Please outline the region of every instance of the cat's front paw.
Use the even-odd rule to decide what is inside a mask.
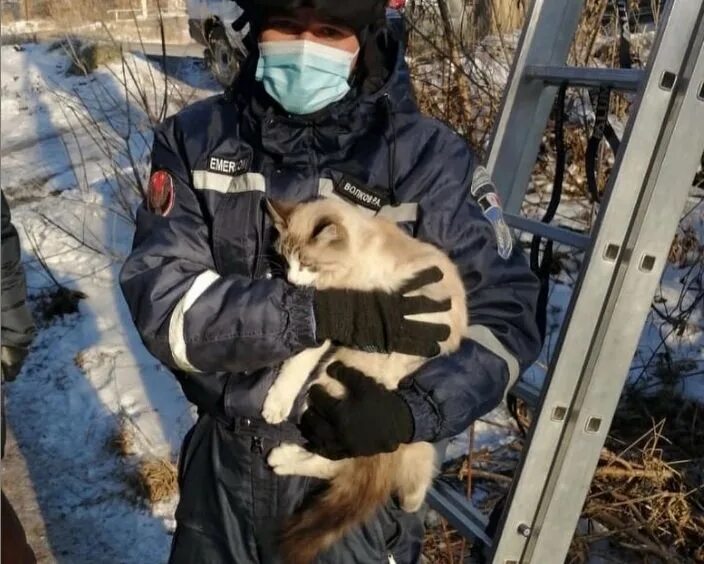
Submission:
[[[286,419],[289,414],[291,406],[286,402],[282,401],[275,393],[270,393],[274,390],[272,389],[266,398],[263,406],[262,415],[265,421],[271,424],[279,424],[286,420]]]

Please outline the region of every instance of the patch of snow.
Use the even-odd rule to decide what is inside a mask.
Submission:
[[[54,284],[39,262],[41,257],[60,284],[87,294],[77,314],[40,325],[40,330],[18,381],[5,386],[8,419],[34,484],[52,552],[57,559],[70,562],[161,562],[168,556],[176,499],[150,507],[143,506],[130,482],[134,464],[107,447],[122,425],[135,436],[135,458],[162,457],[175,461],[182,438],[196,417],[173,376],[146,352],[134,327],[118,286],[119,269],[130,248],[134,228],[129,215],[137,195],[121,187],[116,176],[146,175],[151,139],[150,125],[144,110],[130,98],[131,121],[127,127],[125,93],[119,61],[86,77],[67,76],[68,57],[60,48],[50,52],[45,44],[26,44],[21,51],[2,46],[1,107],[2,161],[0,181],[12,207],[13,219],[20,235],[31,303]],[[186,103],[214,93],[214,83],[197,63],[170,60],[169,113]],[[127,87],[133,97],[137,82],[157,102],[163,96],[163,83],[150,77],[159,75],[158,63],[127,54],[126,61],[136,76]],[[107,135],[111,144],[123,139],[122,148],[110,154],[98,131]],[[128,144],[139,168],[133,171],[125,157]],[[97,125],[84,129],[90,119]]]
[[[0,34],[5,35],[15,35],[31,33],[55,29],[55,23],[49,20],[35,19],[26,20],[22,19],[10,22],[3,22],[0,28]]]

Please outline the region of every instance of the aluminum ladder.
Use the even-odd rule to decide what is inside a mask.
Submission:
[[[704,0],[667,0],[645,70],[580,68],[565,66],[585,0],[533,0],[527,13],[486,165],[503,199],[507,222],[516,230],[536,234],[556,242],[585,250],[582,266],[543,387],[539,391],[519,382],[515,392],[536,406],[534,419],[494,539],[485,534],[486,519],[458,492],[439,479],[427,499],[459,532],[488,545],[492,564],[559,564],[564,562],[641,333],[704,149]],[[605,87],[637,93],[592,234],[584,235],[519,215],[545,127],[559,86],[566,83],[574,87]]]

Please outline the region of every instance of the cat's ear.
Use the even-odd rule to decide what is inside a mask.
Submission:
[[[343,240],[345,236],[345,232],[343,227],[340,224],[329,218],[321,218],[316,225],[312,233],[312,238],[319,242],[327,244],[337,243]]]
[[[272,219],[277,230],[280,231],[286,229],[290,217],[297,204],[267,198],[266,203],[267,209]]]

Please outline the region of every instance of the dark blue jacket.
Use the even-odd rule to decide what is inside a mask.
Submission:
[[[309,118],[283,115],[246,70],[233,95],[213,97],[185,108],[156,130],[152,158],[153,171],[165,170],[172,176],[176,193],[172,208],[164,215],[139,208],[133,251],[121,272],[121,285],[136,325],[149,351],[176,373],[188,398],[204,411],[234,417],[259,418],[263,401],[278,366],[287,358],[316,343],[311,290],[293,287],[282,276],[272,247],[273,229],[264,207],[264,196],[292,200],[339,196],[338,189],[346,180],[373,189],[388,201],[380,213],[390,215],[415,236],[443,248],[458,265],[466,285],[472,335],[453,356],[432,359],[402,385],[401,393],[414,413],[416,440],[438,440],[458,433],[499,403],[510,380],[535,360],[541,346],[534,315],[538,283],[518,249],[507,259],[499,257],[494,229],[470,194],[476,163],[465,141],[443,124],[420,114],[413,100],[407,71],[401,55],[383,87],[369,94],[355,88],[346,98]]]

